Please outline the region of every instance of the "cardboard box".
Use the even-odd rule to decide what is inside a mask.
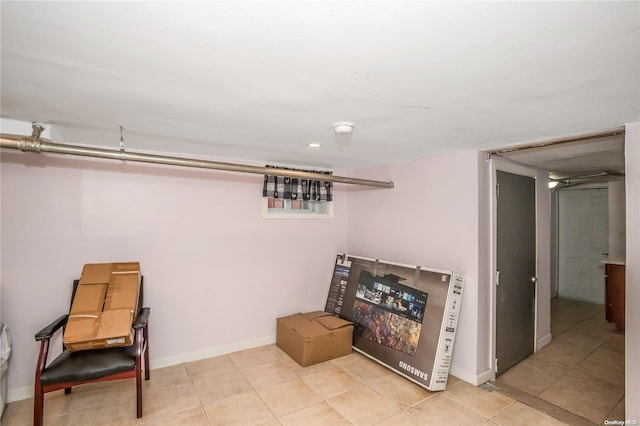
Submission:
[[[74,351],[124,346],[130,346],[133,342],[133,332],[132,325],[137,309],[140,285],[140,267],[138,262],[119,263],[85,264],[84,268],[74,297],[63,337],[63,342],[69,351]]]
[[[339,318],[323,311],[316,311],[308,313],[299,313],[277,319],[277,333],[276,344],[303,367],[350,354],[352,351],[353,323]]]

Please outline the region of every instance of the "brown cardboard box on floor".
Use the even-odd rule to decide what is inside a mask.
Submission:
[[[85,264],[78,284],[63,337],[63,342],[69,351],[74,351],[132,345],[133,341],[132,323],[137,310],[140,285],[140,268],[138,262],[119,263]]]
[[[316,311],[307,313],[299,313],[277,319],[277,333],[276,344],[303,367],[346,355],[352,353],[353,323],[339,318],[323,311]]]

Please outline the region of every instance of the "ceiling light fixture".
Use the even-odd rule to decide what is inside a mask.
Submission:
[[[309,148],[316,149],[321,147],[321,144],[317,143],[308,143],[307,145]]]
[[[564,187],[576,185],[585,182],[574,182],[577,180],[586,180],[594,178],[605,177],[609,176],[620,177],[626,174],[612,170],[606,170],[602,171],[558,178],[549,178],[549,188],[552,189],[557,188],[560,184]],[[593,182],[602,181],[602,180],[597,180]]]

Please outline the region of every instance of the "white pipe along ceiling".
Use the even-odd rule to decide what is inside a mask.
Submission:
[[[118,151],[101,148],[56,143],[40,137],[43,127],[34,122],[32,136],[25,136],[9,134],[0,134],[0,147],[28,152],[39,153],[43,152],[100,158],[124,161],[129,161],[215,170],[289,177],[315,180],[319,178],[317,173],[293,170],[271,168],[214,161],[136,152],[128,152],[123,149]],[[331,182],[383,188],[394,188],[393,182],[389,182],[330,175],[322,175],[322,180]]]

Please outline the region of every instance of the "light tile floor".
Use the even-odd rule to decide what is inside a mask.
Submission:
[[[553,338],[552,342],[498,377],[494,385],[507,394],[532,406],[548,412],[553,411],[560,413],[565,410],[580,417],[573,417],[571,423],[589,424],[590,423],[601,424],[606,420],[624,420],[624,365],[625,359],[624,349],[625,343],[624,334],[614,332],[614,324],[606,321],[604,306],[556,298],[551,300],[551,330]],[[549,403],[555,406],[548,410]]]
[[[132,380],[85,385],[74,389],[69,396],[61,391],[47,394],[45,398],[45,425],[339,425],[556,425],[564,423],[545,413],[555,414],[554,407],[542,407],[517,396],[513,398],[491,386],[474,387],[450,375],[446,391],[429,392],[357,353],[303,369],[274,344],[152,371],[151,380],[144,385],[144,417],[135,419],[135,386]],[[610,366],[611,358],[619,365],[623,337],[613,334],[597,320],[602,312],[584,304],[576,310],[585,317],[577,322],[564,308],[571,309],[571,302],[562,308],[555,302],[552,306],[553,323],[558,337],[552,344],[524,362],[523,374],[539,371],[534,380],[520,380],[515,368],[503,374],[495,385],[500,388],[502,381],[521,387],[541,400],[545,399],[590,419],[624,418],[623,397],[619,379],[624,380],[624,372],[611,376],[603,364]],[[32,398],[8,404],[2,419],[3,426],[32,424]],[[553,348],[553,344],[571,347],[569,354]],[[584,389],[585,384],[597,390],[592,395]],[[592,404],[591,397],[600,399]]]

